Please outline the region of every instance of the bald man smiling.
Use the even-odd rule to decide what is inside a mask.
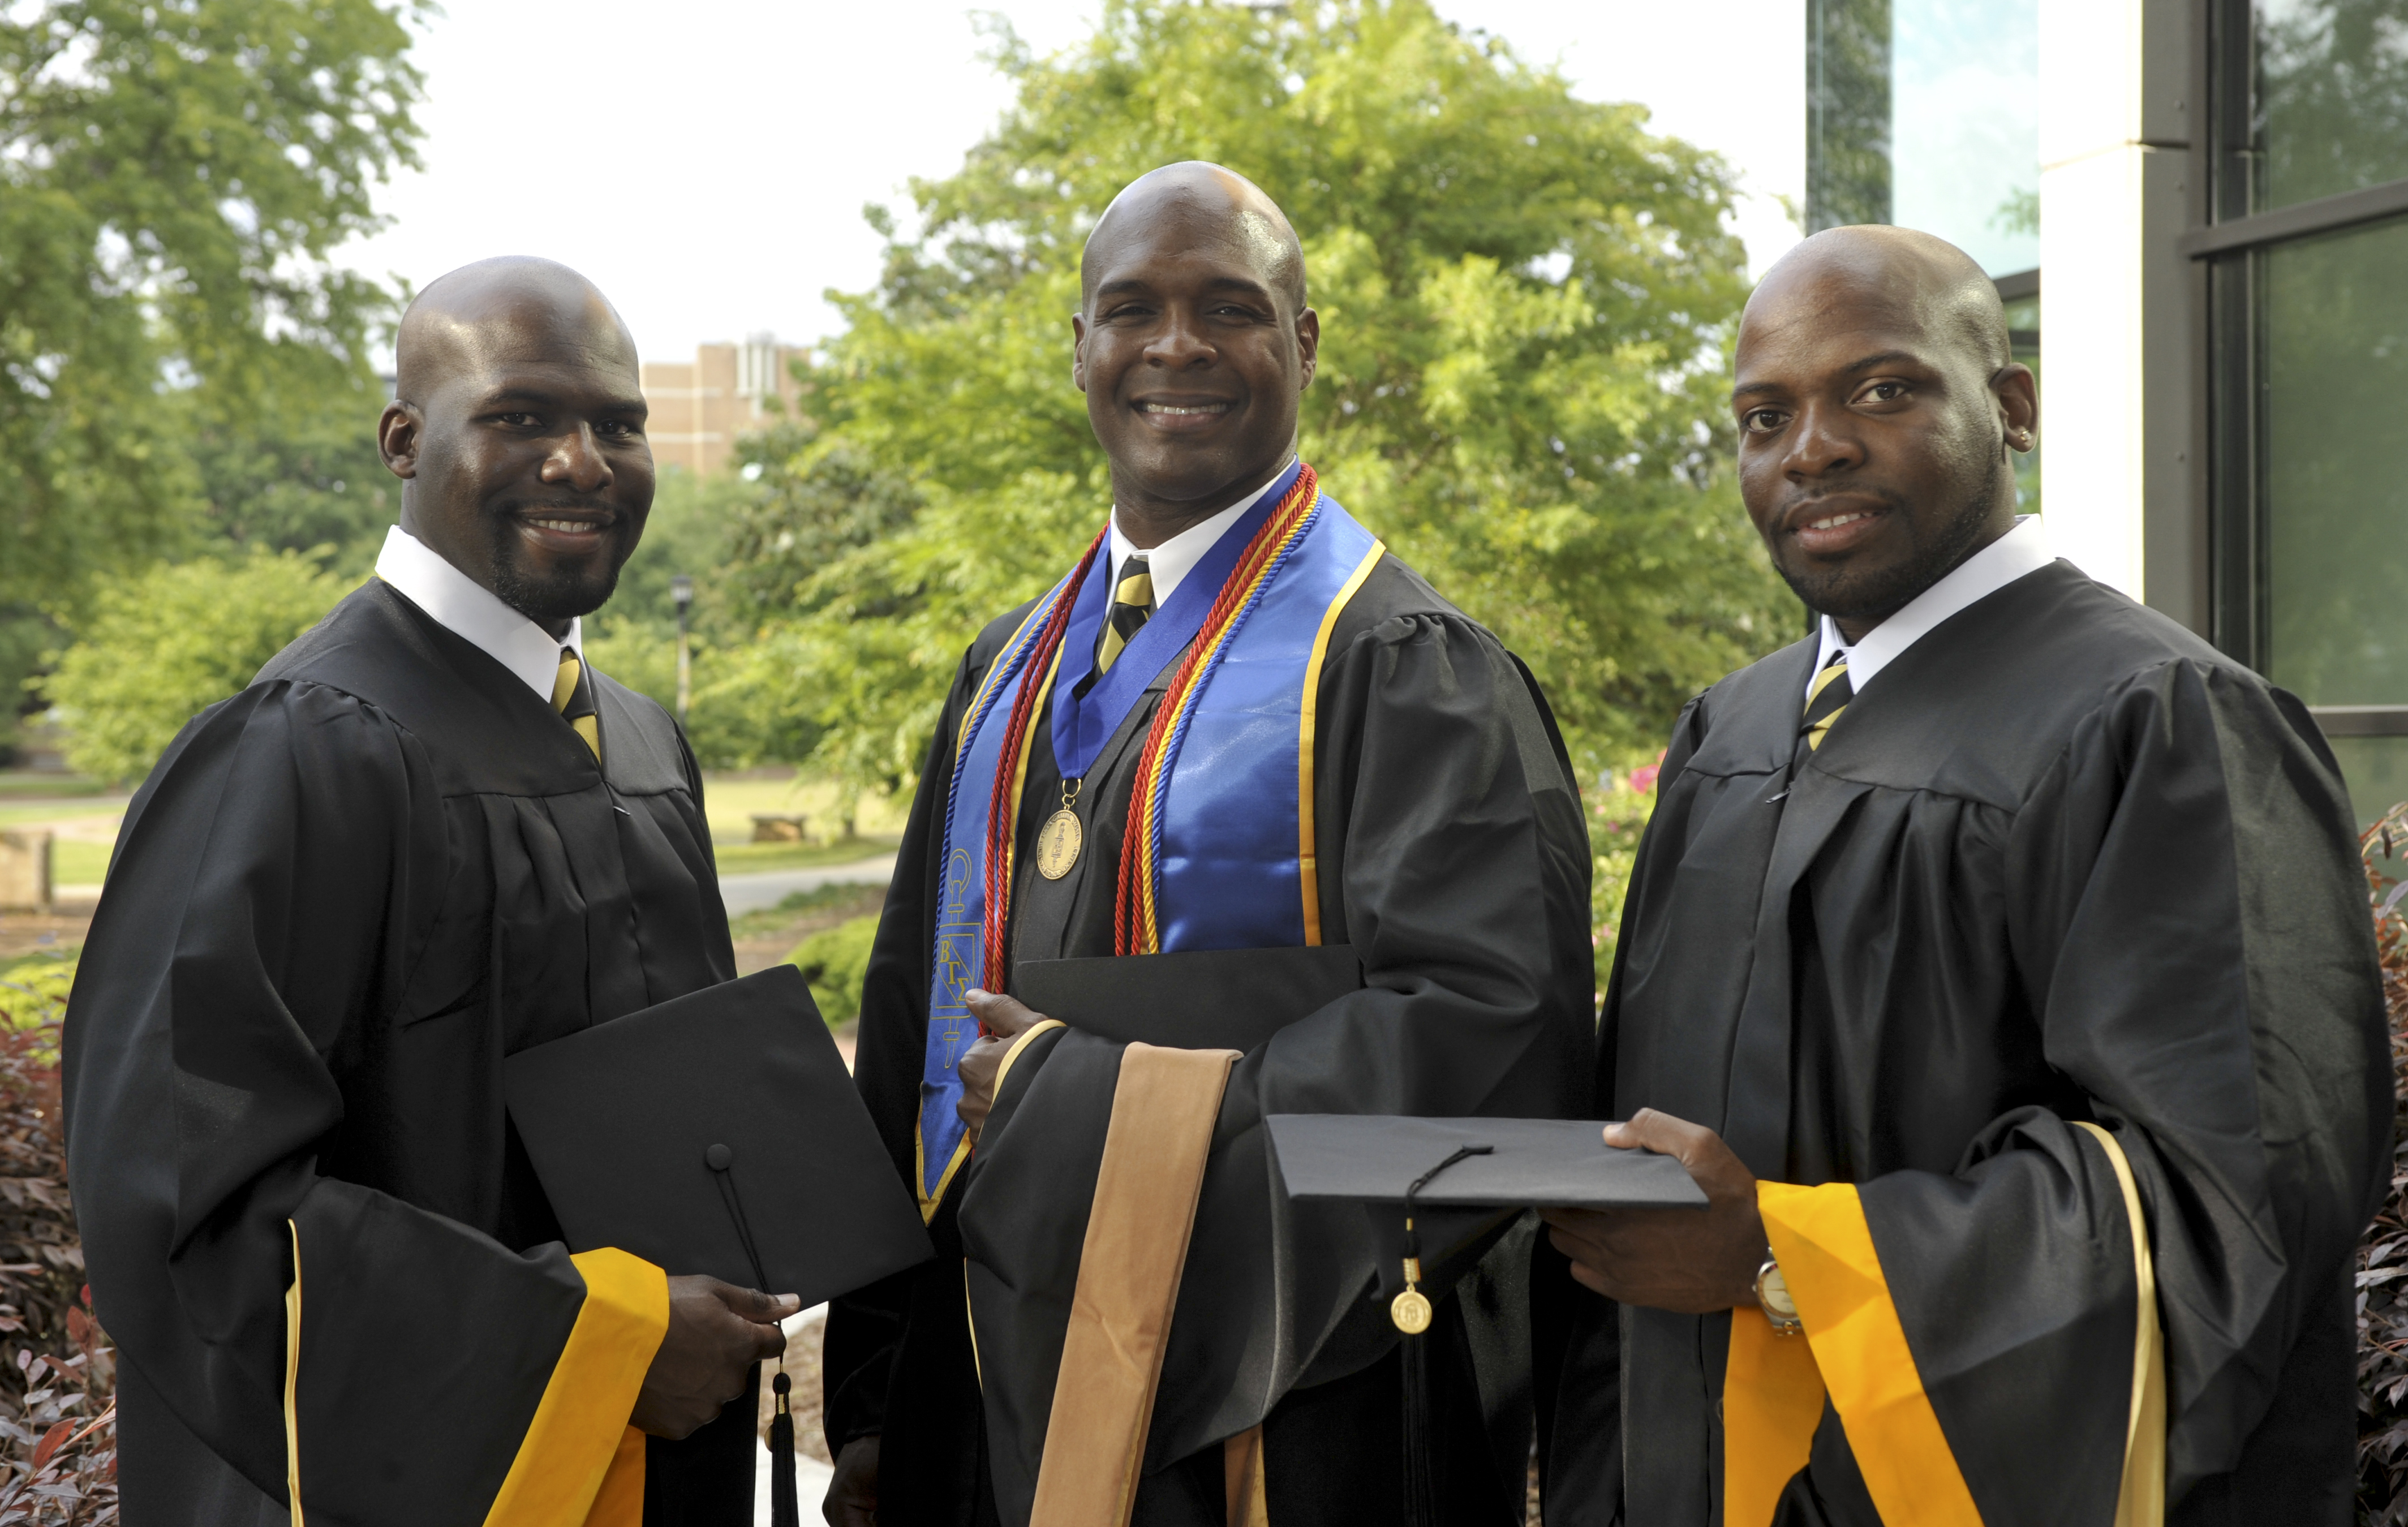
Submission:
[[[1542,698],[1513,657],[1347,515],[1297,454],[1297,414],[1320,339],[1297,235],[1266,193],[1228,168],[1191,162],[1154,170],[1121,192],[1087,241],[1066,359],[1112,475],[1111,519],[1044,596],[999,616],[970,642],[927,756],[864,992],[858,1079],[941,1249],[940,1260],[834,1307],[827,1340],[829,1435],[842,1451],[825,1514],[841,1527],[1039,1523],[1398,1523],[1416,1498],[1449,1525],[1518,1521],[1530,1431],[1523,1310],[1530,1234],[1479,1213],[1434,1236],[1426,1344],[1408,1348],[1389,1308],[1403,1288],[1399,1222],[1283,1199],[1266,1158],[1264,1116],[1282,1111],[1549,1116],[1577,1109],[1593,1006],[1585,833],[1570,769]],[[1037,992],[1046,979],[1104,982],[1110,997],[1046,1009]],[[1142,1035],[1111,1024],[1179,1009]]]
[[[694,760],[666,712],[584,665],[580,618],[604,603],[641,535],[654,485],[633,340],[601,293],[557,264],[504,258],[433,282],[402,322],[396,395],[379,426],[385,463],[403,482],[401,515],[371,580],[173,743],[130,807],[65,1026],[69,1157],[96,1310],[120,1346],[121,1490],[129,1524],[504,1523],[516,1527],[732,1527],[752,1521],[752,1407],[732,1406],[796,1302],[656,1267],[616,1250],[571,1254],[502,1106],[504,1056],[734,977]]]

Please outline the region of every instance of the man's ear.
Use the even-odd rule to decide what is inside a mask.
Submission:
[[[389,471],[398,478],[408,479],[415,477],[423,420],[415,407],[396,399],[387,405],[379,422],[378,436],[380,454]]]
[[[1073,335],[1073,374],[1072,378],[1074,386],[1083,392],[1086,389],[1083,373],[1084,369],[1084,346],[1086,335],[1086,329],[1082,313],[1073,312],[1070,321]]]
[[[1299,312],[1297,321],[1297,345],[1301,366],[1299,392],[1310,387],[1316,374],[1319,334],[1318,314],[1313,308],[1306,307]]]
[[[2026,453],[2036,445],[2039,412],[2034,374],[2027,364],[2013,363],[1994,376],[1990,385],[1999,407],[2004,437],[2011,449]]]

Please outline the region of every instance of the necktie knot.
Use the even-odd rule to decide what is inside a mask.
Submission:
[[[1099,675],[1108,672],[1125,648],[1154,613],[1154,599],[1147,555],[1140,552],[1133,554],[1122,564],[1103,629],[1099,636],[1095,671]]]

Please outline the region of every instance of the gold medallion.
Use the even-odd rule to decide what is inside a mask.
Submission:
[[[1410,1335],[1417,1335],[1427,1330],[1432,1320],[1432,1306],[1428,1299],[1415,1288],[1409,1287],[1396,1296],[1391,1305],[1391,1320],[1400,1332]]]
[[[1066,807],[1056,811],[1042,825],[1036,848],[1036,863],[1039,873],[1048,880],[1059,880],[1074,866],[1082,845],[1082,828],[1075,813]]]

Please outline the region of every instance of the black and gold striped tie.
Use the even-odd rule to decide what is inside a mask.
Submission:
[[[1098,645],[1095,671],[1099,675],[1108,672],[1124,649],[1152,616],[1154,602],[1148,560],[1143,552],[1134,554],[1123,564]]]
[[[587,746],[598,763],[600,754],[597,719],[590,684],[574,649],[563,647],[553,687],[552,705]]]
[[[1802,721],[1801,742],[1806,752],[1817,749],[1854,695],[1848,676],[1846,653],[1841,650],[1814,676],[1809,690]]]

